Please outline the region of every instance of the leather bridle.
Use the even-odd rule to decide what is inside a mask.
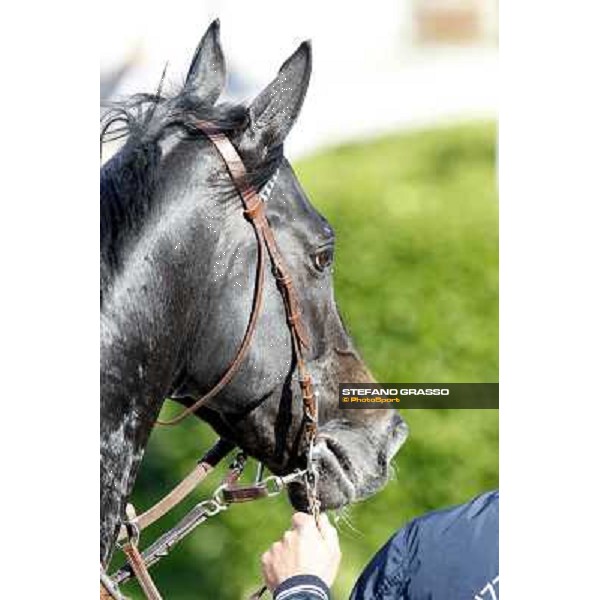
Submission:
[[[194,470],[158,503],[138,517],[132,507],[128,504],[127,518],[119,535],[119,541],[126,541],[122,546],[129,563],[109,579],[101,564],[101,597],[121,598],[117,585],[135,575],[148,599],[159,600],[160,595],[148,572],[148,568],[168,553],[171,548],[200,523],[226,509],[232,503],[243,502],[278,494],[290,483],[304,482],[310,511],[317,520],[319,512],[319,502],[317,498],[317,473],[313,453],[318,428],[318,404],[312,378],[307,366],[305,354],[309,347],[309,341],[301,315],[300,304],[287,266],[265,213],[265,205],[259,193],[252,184],[244,163],[232,142],[214,123],[195,119],[192,124],[209,139],[222,158],[242,202],[244,215],[252,225],[257,241],[257,270],[252,311],[243,339],[233,359],[219,380],[212,389],[169,420],[156,420],[160,425],[175,425],[193,413],[224,389],[237,373],[245,358],[256,330],[262,304],[265,278],[266,253],[269,257],[273,273],[282,297],[292,341],[293,357],[302,394],[303,410],[303,431],[306,453],[306,468],[283,477],[272,476],[262,480],[262,466],[253,485],[241,486],[236,484],[245,464],[245,454],[239,455],[221,484],[210,499],[199,503],[174,527],[163,535],[142,554],[138,549],[139,533],[182,501],[235,446],[222,439],[200,460]],[[263,589],[254,596],[262,595]]]
[[[160,425],[174,425],[180,422],[218,394],[231,380],[240,367],[246,355],[255,332],[262,303],[265,275],[265,248],[269,256],[274,274],[284,302],[288,326],[290,330],[303,401],[308,440],[315,435],[318,415],[313,383],[305,361],[304,352],[309,346],[307,334],[302,320],[298,298],[288,268],[276,242],[273,232],[265,213],[264,203],[259,194],[250,181],[246,167],[237,150],[227,136],[210,122],[195,120],[193,125],[211,141],[223,160],[244,206],[243,214],[253,226],[257,241],[258,254],[257,261],[257,273],[252,311],[243,339],[234,358],[220,379],[211,390],[175,417],[167,421],[157,420]]]

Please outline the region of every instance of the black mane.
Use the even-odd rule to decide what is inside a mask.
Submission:
[[[101,144],[121,139],[125,140],[121,149],[101,167],[100,182],[101,259],[102,280],[107,269],[113,270],[119,266],[119,254],[125,239],[142,225],[151,205],[158,177],[161,157],[159,142],[166,134],[176,131],[184,138],[193,139],[202,136],[193,123],[197,120],[209,121],[225,132],[234,144],[248,124],[247,108],[241,105],[222,104],[208,106],[184,88],[178,94],[168,97],[162,94],[160,90],[155,94],[137,94],[125,100],[108,104],[108,109],[102,118]],[[259,190],[268,181],[275,171],[283,155],[282,147],[276,147],[261,164],[254,164],[251,157],[244,157],[252,184]],[[228,193],[234,192],[233,188],[229,188]]]
[[[174,128],[180,128],[191,134],[197,133],[192,121],[199,119],[212,122],[225,132],[232,133],[243,129],[249,123],[245,106],[223,103],[215,106],[207,105],[192,92],[183,87],[178,93],[169,96],[162,94],[161,85],[155,94],[136,94],[122,101],[113,101],[106,104],[107,111],[102,118],[101,143],[127,136],[128,140],[147,141],[157,141],[166,133]]]

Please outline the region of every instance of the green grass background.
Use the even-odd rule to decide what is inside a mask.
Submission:
[[[385,137],[373,141],[330,149],[295,164],[298,177],[315,206],[330,220],[337,233],[335,275],[336,295],[343,317],[368,365],[380,381],[433,382],[498,382],[498,211],[495,161],[496,151],[496,126],[492,123],[478,123]],[[352,527],[339,523],[343,555],[342,568],[334,590],[335,598],[347,598],[357,576],[378,548],[406,521],[431,509],[465,501],[476,494],[498,486],[498,411],[488,410],[401,410],[412,433],[395,461],[395,478],[375,497],[350,509]],[[259,556],[288,526],[291,511],[284,496],[244,506],[237,506],[202,526],[151,572],[166,599],[238,599],[246,597],[260,583]],[[152,504],[186,473],[215,436],[207,427],[191,420],[175,429],[158,428],[152,437],[133,500],[139,510]],[[214,475],[190,502],[143,535],[144,546],[200,498],[208,495],[218,477]],[[123,591],[135,598],[142,598],[136,583],[126,585]],[[123,558],[117,553],[113,566]]]

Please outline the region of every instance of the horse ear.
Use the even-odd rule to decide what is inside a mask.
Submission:
[[[282,144],[295,122],[303,104],[310,78],[312,64],[311,47],[310,42],[305,41],[299,47],[286,61],[281,67],[276,77],[255,99],[248,108],[249,124],[244,132],[240,141],[240,148],[242,152],[250,152],[258,155],[259,160],[265,157],[270,149]]]
[[[211,24],[198,45],[188,72],[185,84],[185,88],[204,102],[211,105],[215,103],[222,91],[225,83],[225,74],[226,70],[224,58],[220,43],[220,23],[217,18]]]

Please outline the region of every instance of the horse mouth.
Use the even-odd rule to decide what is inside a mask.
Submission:
[[[314,457],[316,461],[318,478],[317,483],[317,490],[322,510],[336,509],[351,503],[357,498],[357,492],[356,475],[350,457],[342,445],[330,435],[319,435],[314,448]],[[293,484],[289,490],[290,501],[296,510],[307,511],[309,507],[305,484]]]
[[[319,471],[323,471],[322,477],[327,477],[345,499],[343,505],[351,503],[356,497],[357,481],[356,474],[351,459],[341,443],[334,438],[328,435],[322,435],[318,440],[315,449],[316,457],[319,462]],[[338,508],[333,506],[329,508]]]
[[[406,439],[409,429],[399,416],[390,424],[387,434],[384,439],[374,443],[373,438],[366,438],[357,432],[334,428],[319,433],[314,450],[318,477],[317,482],[317,495],[323,510],[337,509],[366,498],[381,490],[389,479],[391,461]],[[308,511],[307,489],[303,483],[290,486],[289,495],[292,504],[296,510]]]

